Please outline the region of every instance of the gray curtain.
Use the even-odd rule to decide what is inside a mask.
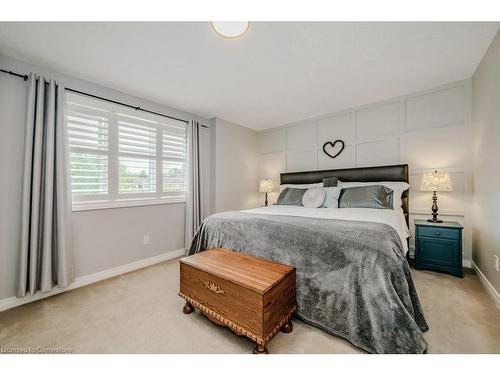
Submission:
[[[201,185],[201,178],[200,147],[201,125],[198,121],[191,121],[188,125],[188,140],[188,169],[186,205],[185,248],[189,249],[191,241],[196,231],[201,223],[202,218]]]
[[[28,80],[28,86],[24,159],[24,169],[22,189],[22,220],[17,297],[23,297],[36,291],[47,292],[56,286],[65,287],[74,280],[70,222],[71,218],[71,196],[69,180],[69,159],[67,133],[65,117],[65,90],[53,80],[46,80],[31,73]]]

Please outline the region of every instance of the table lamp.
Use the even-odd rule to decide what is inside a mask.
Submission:
[[[422,178],[420,189],[422,191],[433,192],[432,201],[433,199],[432,210],[432,219],[428,219],[428,222],[440,223],[444,221],[438,219],[437,192],[449,192],[453,191],[453,188],[450,176],[450,174],[445,172],[437,172],[437,170],[432,173],[425,173]]]
[[[268,179],[266,179],[260,181],[260,186],[259,191],[265,193],[265,206],[268,206],[268,193],[273,191],[274,185],[273,186],[273,181]]]

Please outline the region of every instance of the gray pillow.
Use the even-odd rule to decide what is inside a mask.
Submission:
[[[339,208],[365,208],[388,209],[392,209],[392,200],[393,190],[381,185],[372,185],[368,186],[363,186],[347,188],[342,189],[339,200]]]
[[[339,179],[339,178],[334,176],[332,177],[323,178],[323,186],[326,187],[336,187],[338,183]]]
[[[307,190],[308,189],[290,188],[285,188],[280,194],[277,201],[276,205],[285,205],[302,206],[302,199],[304,194]]]

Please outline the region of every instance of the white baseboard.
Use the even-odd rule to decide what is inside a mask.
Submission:
[[[483,285],[487,292],[493,300],[498,309],[500,309],[500,295],[499,293],[490,282],[474,262],[472,261],[472,265],[477,274],[482,285]]]
[[[55,288],[48,292],[44,293],[39,292],[23,298],[11,297],[1,300],[0,301],[0,312],[22,305],[58,294],[67,291],[91,284],[127,273],[136,270],[169,260],[185,255],[186,251],[185,248],[171,251],[149,258],[137,261],[88,275],[77,278],[72,284],[65,288]]]

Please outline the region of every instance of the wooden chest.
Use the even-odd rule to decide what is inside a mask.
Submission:
[[[291,332],[293,328],[290,319],[296,309],[295,288],[295,268],[224,249],[212,249],[188,257],[182,258],[180,262],[180,296],[187,300],[183,312],[189,314],[195,308],[201,311],[211,320],[218,324],[227,326],[239,335],[245,335],[257,343],[254,353],[267,353],[266,343],[281,329],[285,333]]]

